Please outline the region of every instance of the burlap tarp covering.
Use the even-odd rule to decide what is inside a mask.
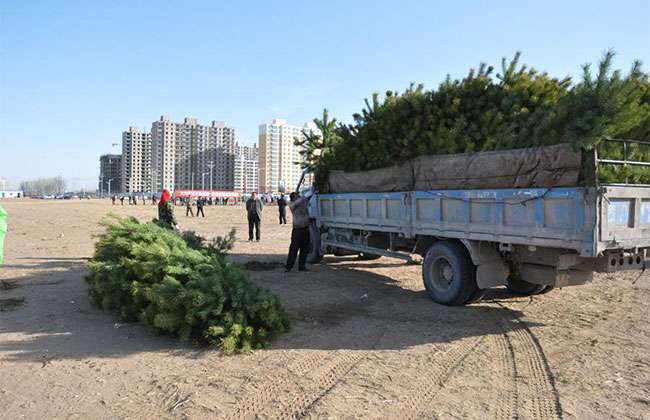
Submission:
[[[401,164],[385,168],[360,172],[333,171],[329,174],[327,186],[330,193],[349,192],[380,192],[443,189],[525,188],[545,188],[565,186],[575,186],[579,185],[582,154],[567,144],[521,149],[447,155],[436,155],[422,156]]]

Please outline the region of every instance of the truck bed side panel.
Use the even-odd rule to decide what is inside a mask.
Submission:
[[[527,245],[572,249],[585,256],[593,256],[596,220],[596,194],[593,189],[577,188],[555,188],[547,189],[438,190],[409,192],[328,194],[318,196],[317,219],[322,226],[400,233],[407,237],[423,235]]]

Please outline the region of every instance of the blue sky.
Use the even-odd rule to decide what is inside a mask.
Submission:
[[[581,63],[598,61],[605,49],[614,48],[618,53],[616,65],[627,70],[636,57],[650,65],[650,1],[498,1],[331,1],[325,2],[225,1],[0,1],[0,176],[14,182],[39,176],[64,175],[73,187],[96,187],[99,154],[118,150],[110,145],[121,141],[121,132],[131,124],[149,130],[151,122],[164,113],[176,121],[190,115],[204,122],[223,120],[236,129],[239,142],[256,142],[258,124],[280,117],[299,125],[319,115],[324,106],[340,120],[348,121],[372,92],[406,88],[412,80],[434,88],[447,74],[459,78],[482,61],[494,64],[521,49],[524,62],[554,75],[579,75]]]

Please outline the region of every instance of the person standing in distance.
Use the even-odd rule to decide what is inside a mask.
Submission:
[[[192,207],[191,197],[186,197],[185,201],[186,213],[186,218],[189,214],[190,215],[193,217],[194,217],[194,215]]]
[[[290,201],[289,206],[292,213],[292,229],[291,240],[285,268],[287,273],[291,271],[295,263],[296,258],[299,253],[298,262],[298,267],[299,271],[309,271],[306,267],[306,262],[309,251],[309,225],[310,223],[308,211],[308,206],[309,198],[300,197],[297,192],[290,193]]]
[[[197,212],[196,214],[198,218],[200,214],[204,219],[205,217],[204,210],[204,206],[205,202],[203,197],[199,197],[196,202],[197,208]]]
[[[282,192],[279,199],[278,200],[279,220],[279,224],[286,224],[286,208],[287,204],[286,199],[284,194]]]
[[[162,193],[161,198],[158,204],[158,218],[161,223],[166,227],[173,230],[178,231],[180,230],[177,223],[174,215],[174,211],[171,200],[171,195],[167,189],[164,189]]]
[[[252,192],[251,196],[246,203],[246,207],[248,220],[249,230],[249,242],[253,240],[253,231],[255,228],[255,239],[259,242],[261,238],[261,222],[263,206],[262,201],[258,197],[256,192]]]

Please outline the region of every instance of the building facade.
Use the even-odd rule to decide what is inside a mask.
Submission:
[[[123,132],[122,139],[121,181],[121,191],[125,193],[146,192],[150,192],[152,187],[152,139],[150,133],[142,133],[135,127],[130,127],[127,131]]]
[[[259,150],[256,144],[252,146],[245,146],[236,144],[235,148],[234,173],[234,190],[242,193],[249,192],[258,191],[259,187],[258,176],[259,171],[258,166]]]
[[[161,116],[159,120],[152,123],[151,133],[152,147],[152,166],[151,171],[154,190],[159,191],[166,189],[172,191],[176,188],[175,181],[176,143],[176,124],[169,119],[169,117]]]
[[[152,172],[153,182],[156,190],[169,189],[205,189],[234,190],[235,133],[234,129],[226,126],[223,121],[213,121],[210,126],[201,125],[196,118],[185,118],[182,123],[174,123],[169,118],[164,116],[152,124],[151,134],[152,138]]]
[[[235,151],[236,144],[235,137],[235,132],[233,128],[227,127],[223,121],[212,121],[211,125],[208,127],[207,142],[200,147],[198,155],[197,177],[200,177],[201,185],[205,185],[205,189],[211,189],[231,191],[234,190],[234,173]]]
[[[100,194],[105,194],[122,193],[122,155],[114,154],[100,155],[100,165],[99,188],[98,190]]]
[[[275,119],[270,123],[259,125],[259,192],[277,192],[283,187],[289,191],[295,187],[299,181],[302,173],[300,163],[304,159],[300,153],[300,147],[295,145],[296,140],[301,140],[305,138],[302,132],[304,127],[294,126],[281,119]]]

